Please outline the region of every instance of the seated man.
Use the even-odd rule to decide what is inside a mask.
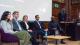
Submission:
[[[34,26],[34,30],[37,38],[41,37],[43,41],[43,37],[45,34],[45,32],[43,24],[39,21],[39,17],[40,19],[39,15],[36,15],[35,17]]]
[[[48,27],[49,35],[60,35],[64,32],[63,31],[60,26],[56,17],[52,16],[51,21],[49,23]],[[64,43],[62,39],[61,43]]]
[[[28,32],[29,31],[23,31],[22,27],[21,26],[19,21],[18,20],[19,16],[19,12],[18,11],[14,11],[13,14],[12,25],[13,23],[13,30],[15,31],[22,32],[26,32],[30,35],[31,38],[31,36]],[[27,36],[26,34],[25,36]],[[28,39],[28,38],[27,37],[27,39]],[[30,41],[30,40],[29,39],[29,41]]]

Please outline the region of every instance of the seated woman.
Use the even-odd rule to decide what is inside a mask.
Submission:
[[[32,45],[38,45],[40,44],[36,41],[35,37],[35,33],[36,32],[32,31],[32,27],[31,27],[29,22],[28,21],[28,16],[26,15],[23,16],[23,21],[20,22],[20,24],[23,30],[28,31],[31,35],[31,39]]]
[[[31,24],[28,22],[28,17],[29,16],[25,15],[24,14],[23,19],[20,23],[21,26],[23,30],[31,32],[33,31],[31,30],[29,25]]]
[[[19,43],[22,45],[28,45],[30,41],[31,36],[29,34],[27,31],[18,31],[20,32],[16,31],[13,31],[12,18],[13,20],[11,13],[12,12],[6,11],[5,11],[2,16],[1,19],[1,23],[0,24],[3,29],[5,33],[9,33],[15,35],[21,40],[23,40],[23,43]]]

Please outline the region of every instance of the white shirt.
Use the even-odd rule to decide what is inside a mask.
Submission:
[[[26,25],[26,29],[29,29],[29,24],[28,26],[27,22],[25,22]]]

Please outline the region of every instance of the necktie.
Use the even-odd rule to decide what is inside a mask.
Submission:
[[[38,20],[37,22],[38,24],[41,29],[41,26]]]
[[[20,25],[18,21],[16,21],[17,24],[20,31],[22,30]]]

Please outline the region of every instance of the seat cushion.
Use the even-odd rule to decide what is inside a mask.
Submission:
[[[19,39],[15,36],[13,34],[5,33],[4,32],[2,28],[0,28],[1,40],[3,42],[19,42]]]
[[[3,34],[1,38],[2,42],[19,42],[19,39],[15,36],[11,34],[5,33],[4,36]]]

